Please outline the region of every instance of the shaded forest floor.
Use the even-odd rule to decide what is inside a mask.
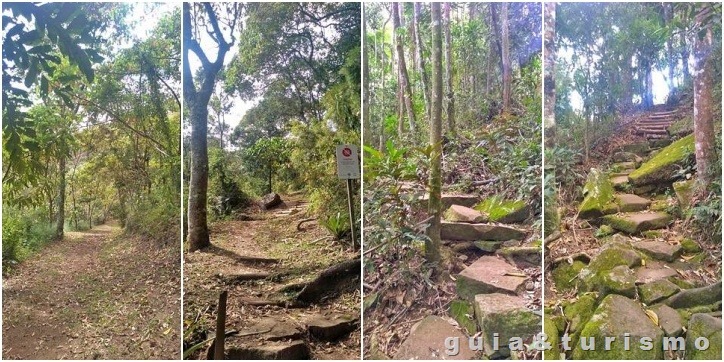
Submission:
[[[51,244],[19,266],[3,283],[3,346],[3,359],[177,359],[179,355],[180,279],[179,251],[175,248],[160,249],[143,240],[121,234],[121,230],[117,225],[105,224],[83,232],[67,232],[63,241]]]
[[[332,240],[327,231],[314,220],[303,223],[300,231],[297,227],[300,221],[307,219],[306,213],[307,203],[300,194],[282,196],[284,203],[280,206],[264,212],[255,207],[237,220],[219,221],[211,225],[211,247],[185,255],[184,274],[184,349],[214,337],[217,302],[222,289],[228,291],[225,350],[229,359],[292,359],[296,357],[316,359],[360,359],[360,331],[359,326],[360,304],[359,279],[325,299],[321,303],[287,308],[281,305],[256,305],[271,302],[289,301],[299,289],[293,285],[311,281],[322,271],[335,264],[360,256],[348,245]],[[350,328],[338,332],[338,337],[325,341],[311,334],[308,326],[312,320],[333,320],[339,318],[351,321]],[[212,343],[208,341],[204,346],[187,358],[205,359]]]

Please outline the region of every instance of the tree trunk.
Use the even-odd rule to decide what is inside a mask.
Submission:
[[[398,59],[398,68],[400,84],[401,102],[403,100],[409,123],[410,133],[414,135],[416,131],[416,122],[412,100],[411,86],[409,80],[404,53],[403,42],[403,34],[398,30],[401,28],[400,7],[399,2],[394,2],[392,7],[393,11],[393,27],[396,38],[396,51]]]
[[[703,5],[696,17],[697,21],[697,30],[694,34],[695,38],[694,121],[695,153],[697,173],[701,185],[707,186],[715,180],[717,176],[714,166],[716,162],[715,142],[714,121],[713,112],[715,101],[713,93],[714,75],[714,65],[712,61],[712,49],[713,37],[711,26],[705,19],[711,9],[711,4]]]
[[[502,5],[500,17],[501,25],[501,58],[502,68],[503,90],[502,100],[503,104],[503,112],[508,112],[510,107],[511,89],[512,78],[511,75],[510,51],[509,36],[508,13],[508,3],[504,2]]]
[[[201,69],[197,74],[198,82],[194,82],[194,75],[188,62],[183,62],[183,96],[190,112],[191,134],[191,176],[189,186],[188,219],[188,231],[189,251],[194,251],[210,245],[207,218],[208,160],[207,138],[208,124],[208,104],[214,89],[217,75],[222,68],[225,56],[235,41],[232,28],[232,40],[227,42],[222,32],[215,11],[210,3],[201,4],[205,12],[204,19],[210,25],[214,35],[213,40],[216,44],[216,57],[214,61],[210,61],[193,35],[191,16],[191,3],[183,3],[183,20],[186,25],[183,30],[183,55],[186,60],[192,51],[201,61]],[[230,22],[235,23],[240,13],[238,7],[235,13],[228,15],[233,18]]]
[[[416,54],[416,65],[418,73],[420,73],[423,91],[423,95],[425,106],[426,115],[429,120],[430,114],[430,99],[429,78],[426,69],[426,63],[423,54],[423,45],[420,33],[420,23],[421,3],[415,2],[414,4],[413,21],[415,31],[414,34]]]
[[[441,170],[441,161],[442,147],[441,143],[442,133],[442,100],[443,96],[442,61],[442,44],[441,11],[440,3],[432,3],[432,98],[430,126],[430,143],[433,148],[429,183],[430,193],[428,209],[428,214],[433,218],[427,231],[428,237],[425,247],[427,260],[437,266],[440,261],[440,247],[441,185],[442,181]]]
[[[363,54],[363,105],[362,103],[363,111],[363,145],[367,144],[372,148],[374,144],[372,138],[370,118],[370,95],[369,86],[370,88],[369,79],[369,46],[365,40],[364,45],[362,50]],[[363,14],[363,37],[367,40],[367,23],[366,18]]]
[[[59,159],[59,181],[58,200],[56,220],[56,227],[55,236],[58,240],[62,240],[64,235],[65,212],[66,184],[66,155],[61,155]]]
[[[446,91],[447,107],[447,116],[448,130],[452,138],[456,136],[455,120],[454,101],[453,76],[452,61],[453,63],[452,52],[452,42],[450,28],[450,3],[445,1],[444,6],[443,22],[444,20],[444,34],[445,40],[444,44],[445,62],[445,74],[447,93]]]
[[[191,158],[188,209],[188,229],[189,251],[192,251],[204,248],[210,245],[209,234],[207,222],[207,206],[208,172],[207,126],[208,114],[206,105],[201,102],[187,101],[185,102],[189,104],[191,125]]]
[[[545,143],[546,147],[555,147],[555,137],[556,126],[555,121],[555,104],[556,100],[555,85],[555,63],[556,58],[555,39],[555,14],[556,6],[554,2],[548,2],[544,4],[544,19],[545,23],[544,36],[544,49],[545,53],[544,58],[544,121]]]
[[[674,91],[675,87],[674,77],[675,79],[674,70],[676,63],[676,57],[674,53],[672,37],[670,35],[666,41],[666,61],[668,69],[668,74],[667,81],[670,95]],[[672,4],[668,3],[662,3],[663,11],[663,27],[667,28],[671,26],[672,14]]]

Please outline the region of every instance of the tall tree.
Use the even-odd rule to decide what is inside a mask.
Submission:
[[[501,39],[501,48],[502,80],[503,86],[502,101],[503,111],[505,112],[509,110],[510,104],[512,79],[511,70],[510,51],[508,10],[509,4],[505,1],[501,7],[500,17]]]
[[[363,143],[371,147],[375,144],[372,139],[372,135],[370,119],[370,90],[369,73],[370,69],[369,64],[369,41],[365,41],[362,51],[363,55],[363,106],[362,104],[363,111]],[[363,30],[366,37],[367,32],[367,23],[366,14],[363,14]],[[366,11],[364,7],[362,8],[363,13]]]
[[[555,84],[555,61],[556,57],[555,38],[555,2],[544,3],[544,61],[544,114],[545,142],[547,147],[551,147],[555,145],[555,105],[556,101]]]
[[[448,131],[452,137],[456,137],[455,119],[453,79],[453,67],[452,46],[450,14],[450,3],[445,1],[444,6],[443,20],[444,24],[444,34],[445,40],[444,44],[445,62],[446,95],[447,105],[447,115]]]
[[[420,75],[423,92],[423,99],[425,104],[426,116],[430,118],[430,103],[429,99],[430,95],[430,86],[428,74],[426,68],[425,58],[423,52],[423,44],[420,27],[420,21],[422,4],[416,1],[413,5],[413,15],[414,39],[416,55],[415,60],[417,71]]]
[[[207,3],[193,4],[183,3],[183,53],[185,61],[183,63],[183,97],[190,113],[189,117],[191,125],[191,177],[189,186],[188,229],[189,250],[194,251],[210,245],[207,217],[208,162],[207,136],[208,124],[208,105],[215,86],[217,76],[224,64],[225,57],[235,42],[236,25],[241,16],[241,3],[218,3],[214,5]],[[215,44],[216,53],[214,61],[210,60],[200,45],[198,36],[204,32]],[[195,77],[192,71],[188,59],[192,52],[202,64]],[[223,24],[225,29],[229,29],[228,42],[221,27],[219,16],[225,16]],[[197,16],[192,23],[192,5]]]
[[[432,148],[430,178],[429,183],[430,195],[429,199],[428,212],[432,219],[428,232],[428,239],[425,246],[427,260],[435,265],[440,263],[440,247],[441,193],[442,183],[441,166],[442,146],[441,142],[442,136],[442,109],[443,87],[442,50],[441,7],[440,3],[432,3],[432,87],[430,129],[430,143]]]
[[[713,164],[717,162],[715,149],[714,112],[715,99],[713,94],[714,74],[714,68],[712,52],[713,37],[712,26],[714,21],[720,22],[721,18],[715,9],[713,3],[702,3],[696,15],[695,37],[694,106],[694,128],[696,165],[698,177],[703,185],[707,185],[716,179]]]
[[[399,97],[400,106],[406,110],[409,125],[410,133],[414,135],[416,131],[416,119],[412,99],[412,93],[406,64],[403,44],[404,42],[404,37],[401,28],[400,4],[395,1],[392,5],[393,27],[396,38],[396,52],[398,63],[399,87]],[[402,133],[397,136],[401,137]]]

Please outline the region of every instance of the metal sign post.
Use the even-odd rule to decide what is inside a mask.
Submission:
[[[344,144],[346,145],[338,145],[336,149],[337,170],[338,178],[347,180],[347,189],[348,205],[350,221],[351,233],[353,244],[356,248],[356,224],[354,216],[353,189],[353,179],[360,179],[360,167],[357,146]]]

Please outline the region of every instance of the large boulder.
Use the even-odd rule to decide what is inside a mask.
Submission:
[[[616,294],[612,294],[605,297],[583,329],[579,337],[587,342],[594,338],[595,342],[593,350],[584,350],[579,341],[575,341],[572,358],[577,359],[617,360],[628,359],[638,359],[642,360],[653,359],[663,359],[663,332],[646,314],[640,305],[634,300]],[[641,338],[648,338],[653,348],[649,350],[640,349]],[[615,337],[608,349],[606,347],[606,337]],[[627,334],[630,343],[627,351],[624,343]]]
[[[722,320],[707,314],[698,313],[693,315],[689,321],[688,328],[686,334],[686,351],[685,355],[686,359],[699,360],[707,360],[722,361]],[[708,348],[697,349],[696,341],[701,338],[705,339],[700,341],[699,347],[703,347],[704,340],[708,341]]]
[[[259,203],[262,209],[267,210],[268,210],[277,206],[281,204],[282,200],[279,194],[275,193],[270,193],[268,194],[263,196],[260,201]]]
[[[579,218],[586,219],[597,218],[609,214],[615,213],[619,210],[614,202],[614,191],[612,183],[606,174],[592,167],[589,173],[583,191],[584,199],[579,208]]]
[[[407,360],[411,359],[420,360],[470,360],[475,359],[476,353],[470,349],[465,335],[446,320],[437,316],[428,316],[413,326],[409,335],[400,347],[394,357],[397,360]],[[459,352],[455,355],[448,355],[445,343],[447,338],[458,338]]]
[[[694,157],[694,137],[693,134],[680,139],[663,149],[628,176],[634,186],[666,183],[675,180],[677,171],[687,163]]]
[[[498,196],[494,196],[486,199],[474,207],[477,210],[489,216],[490,221],[505,223],[518,223],[523,221],[529,216],[529,207],[521,200],[506,200]]]
[[[519,229],[503,225],[491,224],[474,224],[459,222],[453,222],[443,221],[441,224],[441,239],[448,240],[477,241],[481,240],[504,241],[513,239],[522,240],[525,236],[525,232]]]
[[[507,345],[513,336],[525,340],[541,332],[541,317],[526,308],[524,300],[518,296],[496,293],[491,294],[476,294],[474,306],[476,318],[483,333],[483,344],[486,355],[491,358],[507,357],[511,352]],[[495,332],[498,336],[498,348],[495,348],[494,337]]]

